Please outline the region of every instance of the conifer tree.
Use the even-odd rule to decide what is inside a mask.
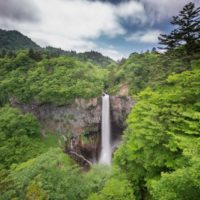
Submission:
[[[200,7],[195,8],[195,4],[191,2],[187,4],[186,4],[181,11],[180,11],[178,16],[173,16],[172,19],[171,24],[176,26],[176,27],[169,35],[163,34],[161,34],[159,38],[160,44],[166,46],[162,49],[172,50],[176,49],[181,46],[184,47],[185,54],[189,59],[195,53],[200,52]]]

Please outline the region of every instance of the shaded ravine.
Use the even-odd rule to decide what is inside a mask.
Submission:
[[[20,108],[24,113],[30,112],[34,114],[40,122],[42,127],[42,131],[44,135],[48,132],[60,135],[68,139],[65,146],[66,149],[71,149],[77,154],[82,156],[89,161],[93,163],[98,161],[100,157],[101,147],[101,132],[102,128],[101,124],[102,120],[102,98],[100,97],[98,98],[93,98],[88,100],[82,99],[76,99],[70,104],[60,106],[51,104],[41,104],[37,103],[25,104],[19,102],[15,99],[11,99],[11,105]],[[110,122],[112,129],[111,142],[112,148],[120,138],[123,131],[126,126],[125,122],[128,115],[135,102],[131,97],[127,96],[110,96]]]

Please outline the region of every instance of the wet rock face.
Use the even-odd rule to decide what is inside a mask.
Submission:
[[[29,105],[17,103],[16,101],[12,101],[12,105],[19,108],[24,112],[31,112],[37,117],[41,124],[44,132],[50,132],[59,133],[64,135],[69,136],[74,139],[74,145],[77,151],[84,155],[91,160],[98,156],[99,148],[100,146],[101,120],[102,102],[101,98],[94,98],[89,100],[81,99],[76,99],[72,104],[68,105],[59,106],[44,104],[43,105],[35,104]],[[131,97],[125,96],[110,96],[111,120],[111,124],[113,135],[113,140],[117,138],[122,132],[125,127],[125,121],[134,103]],[[82,142],[82,136],[87,137],[87,142]]]
[[[37,104],[28,105],[26,104],[20,104],[15,102],[11,103],[16,107],[18,107],[24,112],[31,112],[37,117],[40,122],[42,126],[44,131],[47,131],[57,133],[61,133],[65,135],[71,134],[75,137],[87,132],[97,132],[100,130],[101,112],[101,99],[95,98],[88,100],[80,99],[76,99],[73,104],[68,105],[58,106],[46,104],[41,105]]]
[[[112,123],[117,124],[120,126],[118,127],[124,128],[125,126],[125,121],[132,108],[134,104],[134,102],[131,97],[127,96],[112,96],[110,97],[111,113],[111,119]]]

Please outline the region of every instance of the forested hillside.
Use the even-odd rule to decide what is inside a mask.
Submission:
[[[56,48],[49,46],[42,48],[37,44],[31,40],[31,39],[17,31],[8,31],[0,29],[0,56],[3,57],[7,55],[8,56],[13,56],[15,55],[17,51],[24,50],[30,50],[33,54],[35,49],[35,54],[41,54],[39,56],[44,53],[47,57],[57,57],[66,55],[66,56],[74,58],[80,61],[87,62],[87,61],[99,66],[104,67],[105,67],[111,64],[115,64],[115,61],[108,57],[102,55],[101,53],[94,51],[79,53],[75,51],[66,51],[59,48]]]
[[[94,51],[79,53],[78,53],[75,51],[65,51],[61,49],[52,47],[46,47],[43,51],[49,55],[47,56],[54,57],[65,55],[75,58],[80,61],[87,61],[93,63],[94,65],[98,65],[102,67],[106,67],[112,64],[116,64],[116,62],[110,58],[102,55],[101,53]]]
[[[20,33],[21,32],[15,31],[8,31],[0,29],[0,51],[4,50],[9,51],[14,51],[22,49],[29,49],[31,48],[36,49],[40,49],[40,47],[29,38]]]
[[[89,51],[91,52],[80,53],[76,54],[77,59],[79,59],[81,61],[89,61],[96,65],[102,66],[103,67],[107,67],[112,64],[115,65],[116,63],[115,61],[108,57],[103,56],[101,53],[94,51]]]
[[[128,58],[116,63],[111,59],[93,51],[84,53],[78,53],[71,51],[65,51],[51,47],[41,49],[29,39],[21,38],[21,33],[0,31],[0,48],[7,51],[0,56],[0,200],[136,200],[199,200],[200,194],[200,179],[199,175],[200,165],[200,40],[199,32],[200,28],[200,8],[189,2],[178,15],[172,18],[172,24],[175,28],[167,35],[159,35],[160,47],[165,49],[164,54],[155,49],[141,53],[132,53]],[[128,89],[129,94],[136,103],[128,117],[121,142],[114,153],[112,166],[105,166],[97,163],[92,165],[89,170],[81,166],[66,153],[67,145],[71,145],[78,134],[71,138],[67,138],[71,133],[70,127],[65,127],[67,131],[65,136],[57,132],[44,131],[41,119],[32,113],[23,112],[14,106],[13,102],[33,108],[34,105],[44,105],[60,107],[71,105],[80,108],[74,102],[78,99],[85,100],[101,97],[103,91],[116,96],[124,84]],[[80,137],[83,146],[88,144],[89,127]],[[87,104],[89,108],[94,106],[93,101]],[[71,115],[68,120],[74,120]],[[16,42],[11,42],[16,37]],[[55,116],[58,124],[58,116]]]
[[[127,121],[128,125],[123,138],[123,142],[115,154],[115,163],[121,172],[126,174],[127,178],[131,184],[137,199],[174,200],[195,200],[199,199],[200,192],[198,171],[200,166],[199,154],[200,146],[199,140],[200,128],[200,67],[199,34],[197,30],[199,30],[200,22],[196,20],[199,15],[200,8],[195,9],[194,4],[190,3],[185,6],[178,16],[173,18],[172,23],[179,26],[168,35],[161,35],[160,42],[165,45],[167,52],[161,56],[156,53],[146,53],[141,60],[138,59],[136,64],[129,63],[130,68],[124,70],[130,70],[131,66],[134,71],[131,77],[127,79],[132,87],[132,91],[139,92],[137,96],[138,103],[134,108],[129,116]],[[140,68],[138,62],[144,63],[145,59],[152,59],[150,63],[149,67]],[[142,57],[142,55],[132,55],[131,57]],[[125,75],[120,77],[125,79]]]
[[[124,84],[128,84],[130,94],[137,94],[147,87],[155,88],[159,85],[164,83],[167,77],[172,73],[179,73],[187,69],[187,65],[184,65],[184,61],[181,59],[176,57],[171,53],[161,54],[155,51],[150,52],[148,51],[144,53],[134,53],[130,55],[128,59],[124,60],[115,68],[113,70],[111,74],[110,85],[110,93],[114,93],[119,90],[120,86]]]
[[[150,87],[141,92],[138,98],[138,103],[129,116],[128,121],[128,127],[124,136],[124,142],[118,150],[115,156],[115,161],[122,171],[124,171],[135,189],[135,193],[138,194],[138,198],[143,198],[140,195],[146,195],[146,190],[148,190],[154,199],[197,199],[199,198],[199,189],[195,187],[199,184],[198,169],[200,165],[198,156],[199,152],[200,109],[199,105],[200,89],[200,63],[198,63],[197,68],[177,75],[172,75],[168,77],[165,86],[160,87],[153,91]],[[141,187],[144,191],[141,194]],[[182,191],[185,187],[185,192]]]
[[[35,54],[30,52],[24,51],[19,51],[15,56],[11,58],[7,57],[0,59],[1,67],[1,81],[0,86],[1,90],[1,103],[6,103],[8,99],[15,98],[21,102],[30,102],[47,103],[64,104],[68,103],[78,97],[89,98],[100,95],[103,90],[108,78],[107,75],[108,73],[106,69],[102,69],[101,67],[95,66],[88,62],[82,62],[78,61],[74,58],[66,56],[61,56],[53,58],[43,58],[43,54]]]

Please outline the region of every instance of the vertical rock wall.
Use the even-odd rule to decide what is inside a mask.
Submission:
[[[87,157],[88,159],[93,160],[98,157],[99,147],[100,149],[101,125],[101,117],[102,103],[101,98],[94,98],[89,100],[81,99],[76,99],[72,104],[68,105],[58,106],[46,104],[33,104],[29,105],[25,104],[21,104],[16,101],[12,101],[12,105],[19,108],[24,112],[31,112],[37,117],[40,122],[42,126],[43,133],[48,132],[58,133],[63,135],[71,140],[69,144],[73,142],[73,145],[76,151]],[[111,121],[113,140],[117,140],[125,127],[125,121],[134,103],[131,97],[125,96],[110,96],[111,117]]]

